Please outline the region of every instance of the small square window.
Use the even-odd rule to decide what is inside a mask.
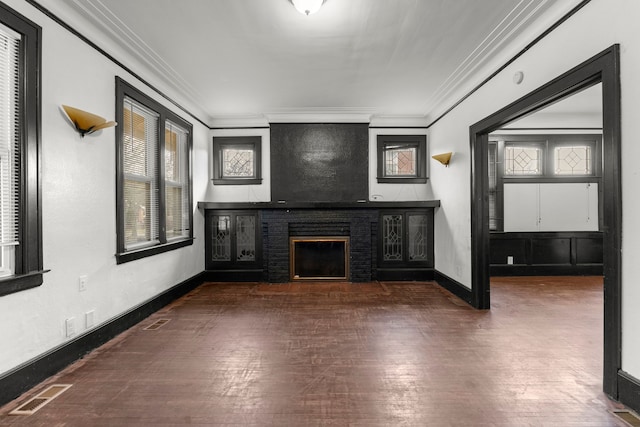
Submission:
[[[379,183],[426,183],[427,179],[426,172],[426,136],[422,135],[378,135],[378,177],[377,179]]]
[[[555,147],[553,152],[554,166],[554,175],[560,175],[576,176],[585,175],[593,175],[593,157],[591,145],[579,145],[559,145]]]
[[[517,175],[543,175],[543,165],[542,161],[543,157],[542,152],[542,147],[533,145],[506,145],[504,149],[504,175],[510,176]]]
[[[213,137],[213,183],[219,185],[235,185],[260,184],[262,180],[261,175],[261,139],[258,135],[254,137]]]

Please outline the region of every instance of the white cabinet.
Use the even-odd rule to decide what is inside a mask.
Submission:
[[[504,232],[549,231],[598,231],[598,185],[594,183],[542,183],[538,184],[516,183],[504,183]]]

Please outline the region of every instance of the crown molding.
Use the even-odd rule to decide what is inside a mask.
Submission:
[[[309,109],[291,109],[272,111],[264,114],[270,123],[369,123],[375,111],[373,108],[311,108]]]
[[[258,114],[248,114],[246,115],[226,115],[214,116],[210,118],[211,129],[228,128],[248,128],[269,127],[269,121],[264,115]]]
[[[370,127],[393,128],[426,128],[428,123],[426,115],[379,115],[373,113],[373,109],[358,109],[352,108],[326,109],[293,109],[261,114],[235,115],[223,115],[211,117],[211,129],[236,128],[254,128],[269,127],[270,123],[368,123]]]
[[[396,127],[403,128],[401,127],[418,128],[426,128],[429,123],[426,116],[422,115],[373,115],[370,122],[370,127],[378,127],[391,128]]]
[[[198,91],[192,86],[141,38],[111,11],[105,2],[98,0],[68,0],[70,4],[74,5],[75,12],[81,16],[97,30],[103,32],[116,47],[141,63],[153,76],[162,80],[163,84],[172,89],[189,103],[197,107],[199,112],[203,113],[201,106],[205,103]]]

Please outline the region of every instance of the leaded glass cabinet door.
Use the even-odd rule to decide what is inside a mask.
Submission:
[[[210,237],[210,255],[209,259],[214,262],[227,262],[231,261],[231,215],[212,215],[210,219],[211,220]]]
[[[256,239],[257,235],[256,220],[256,214],[240,215],[240,214],[236,216],[235,227],[236,247],[235,260],[241,263],[256,262]]]
[[[427,261],[429,258],[429,217],[427,214],[415,213],[410,213],[406,215],[407,217],[407,254],[409,262],[414,262]]]
[[[384,262],[403,261],[403,239],[404,235],[403,228],[404,216],[401,214],[383,214],[382,217],[381,231],[382,235],[382,261]]]
[[[405,268],[409,267],[428,268],[433,267],[433,211],[429,209],[422,211],[390,211],[381,213],[379,227],[379,261],[381,267]]]
[[[261,245],[259,221],[259,214],[254,211],[207,211],[205,232],[206,236],[206,249],[205,253],[207,270],[242,269],[257,268],[261,259]]]

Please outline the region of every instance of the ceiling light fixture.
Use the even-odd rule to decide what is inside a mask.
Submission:
[[[303,14],[308,15],[318,12],[326,0],[289,0],[292,4],[299,12]]]

